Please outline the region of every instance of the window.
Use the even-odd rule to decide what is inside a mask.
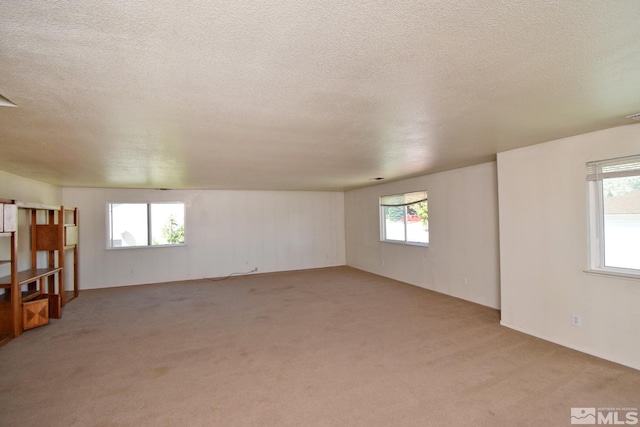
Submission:
[[[640,156],[629,157],[587,163],[587,179],[589,188],[590,210],[590,235],[591,251],[590,264],[591,269],[622,274],[640,276]]]
[[[109,225],[108,247],[112,248],[181,245],[185,244],[184,223],[185,214],[184,203],[174,202],[170,203],[108,203]]]
[[[381,237],[382,241],[428,246],[429,240],[429,232],[427,195],[426,191],[413,192],[380,197]]]

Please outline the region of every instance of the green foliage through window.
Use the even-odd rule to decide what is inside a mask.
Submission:
[[[177,220],[175,215],[171,214],[162,228],[162,234],[163,236],[169,244],[184,244],[184,225],[179,224]]]

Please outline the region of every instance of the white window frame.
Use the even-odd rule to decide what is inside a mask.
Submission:
[[[380,242],[402,244],[412,246],[428,247],[430,242],[421,242],[406,240],[408,239],[407,226],[407,206],[424,201],[428,202],[427,191],[425,190],[418,190],[420,191],[415,191],[383,196],[379,198],[380,230]],[[385,207],[404,207],[404,240],[387,239]],[[402,197],[404,201],[401,203],[387,204],[384,199],[395,198],[399,198]],[[408,201],[406,199],[407,197],[420,193],[424,193],[424,197],[418,200]],[[429,231],[427,231],[427,236],[430,236]]]
[[[597,161],[587,163],[588,204],[589,222],[589,264],[587,272],[634,278],[640,279],[640,269],[626,268],[605,265],[605,220],[603,186],[603,180],[610,178],[640,176],[640,155],[626,157]]]
[[[186,203],[182,201],[163,201],[157,202],[135,201],[126,201],[124,202],[107,202],[106,207],[106,216],[107,220],[106,229],[106,244],[108,250],[134,249],[147,248],[161,248],[186,246],[187,242],[186,221]],[[122,204],[126,204],[147,205],[147,245],[118,246],[114,246],[113,231],[112,205],[119,205]],[[158,245],[154,245],[152,241],[152,234],[151,230],[152,226],[151,205],[160,205],[162,204],[181,204],[183,209],[183,215],[184,221],[183,225],[184,229],[184,241],[181,243],[173,243]]]

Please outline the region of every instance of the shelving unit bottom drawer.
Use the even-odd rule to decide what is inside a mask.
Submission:
[[[23,329],[26,330],[45,325],[49,323],[49,299],[46,297],[23,303]]]

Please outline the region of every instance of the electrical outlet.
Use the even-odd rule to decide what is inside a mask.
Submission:
[[[463,280],[463,286],[467,286],[468,284],[468,282],[467,277],[464,277]]]
[[[581,325],[581,316],[576,314],[572,314],[571,317],[571,323],[573,326],[580,327]]]

